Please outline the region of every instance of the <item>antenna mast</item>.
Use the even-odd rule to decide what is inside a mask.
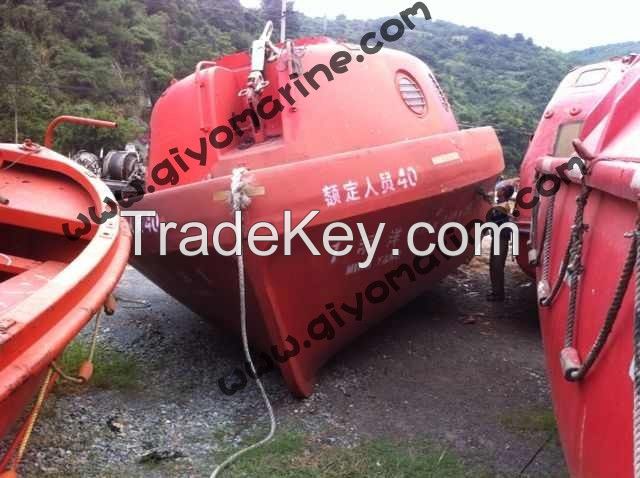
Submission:
[[[287,5],[287,0],[281,0],[281,19],[280,36],[280,40],[283,44],[286,40],[286,27]]]

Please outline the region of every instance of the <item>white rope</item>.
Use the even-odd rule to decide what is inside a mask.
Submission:
[[[276,428],[276,419],[272,406],[262,383],[258,375],[249,349],[246,320],[246,293],[244,263],[242,253],[237,258],[238,275],[240,306],[240,314],[242,341],[245,357],[250,366],[251,372],[258,386],[269,415],[270,423],[270,430],[267,436],[258,442],[243,449],[233,454],[223,461],[214,471],[209,478],[214,478],[218,477],[222,470],[234,462],[242,455],[265,444],[271,440],[275,434]],[[244,211],[251,203],[251,199],[247,193],[248,183],[243,176],[248,172],[245,168],[240,168],[233,170],[231,182],[231,205],[234,211]]]
[[[233,169],[231,180],[231,206],[234,212],[242,211],[248,208],[252,201],[246,192],[249,185],[249,182],[245,180],[245,174],[249,171],[245,168]]]

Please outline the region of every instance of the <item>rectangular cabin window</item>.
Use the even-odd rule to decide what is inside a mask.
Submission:
[[[566,123],[559,127],[553,152],[553,157],[571,157],[575,155],[575,150],[572,143],[573,140],[579,137],[584,123],[583,121],[576,121],[578,122]]]

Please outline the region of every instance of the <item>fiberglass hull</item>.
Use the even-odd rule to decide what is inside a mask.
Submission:
[[[31,144],[21,146],[4,144],[0,146],[0,178],[3,200],[0,210],[0,340],[0,438],[6,435],[28,408],[51,362],[59,356],[66,346],[101,307],[115,286],[126,265],[131,238],[127,225],[117,215],[101,226],[93,225],[86,237],[73,241],[64,236],[62,225],[68,223],[74,228],[80,224],[76,217],[93,206],[100,212],[107,208],[102,199],[113,197],[105,185],[72,162],[48,149]]]
[[[366,258],[356,238],[353,251],[345,257],[313,256],[300,240],[293,240],[291,257],[282,254],[282,241],[278,242],[279,251],[267,258],[244,252],[248,285],[249,335],[252,342],[274,358],[285,350],[296,351],[295,356],[278,364],[289,387],[297,396],[308,396],[312,393],[316,372],[329,358],[368,328],[404,305],[469,259],[473,251],[473,243],[463,256],[450,258],[437,253],[433,257],[415,258],[407,248],[406,235],[412,224],[428,221],[436,229],[451,221],[466,225],[475,220],[483,221],[489,206],[479,192],[490,191],[503,168],[501,149],[492,129],[484,129],[452,133],[292,164],[251,171],[251,183],[262,191],[244,214],[245,231],[258,222],[267,221],[276,226],[279,237],[283,238],[283,211],[292,210],[293,226],[312,210],[320,213],[304,230],[316,247],[323,252],[322,233],[329,223],[341,221],[357,232],[357,223],[362,223],[369,234],[373,234],[381,222],[387,224],[371,267],[362,270],[356,266]],[[180,240],[187,236],[172,231],[167,234],[167,256],[159,256],[159,222],[173,221],[181,225],[194,221],[204,223],[210,232],[220,223],[233,220],[230,207],[225,198],[231,179],[227,176],[147,195],[134,209],[159,211],[157,223],[150,219],[142,223],[141,256],[131,256],[132,264],[165,290],[197,313],[235,332],[240,332],[236,257],[221,257],[209,243],[208,256],[186,257],[178,250]],[[355,177],[373,177],[379,173],[400,166],[415,168],[416,186],[356,202],[327,207],[321,190],[327,182],[342,184]],[[333,332],[322,340],[310,338],[309,324],[323,314],[331,321]],[[362,296],[363,310],[359,319],[341,309],[341,305],[356,306],[358,293]],[[425,234],[416,233],[416,246],[423,249],[434,239]],[[226,249],[233,249],[233,238],[222,234],[222,245]],[[290,187],[291,178],[304,178]],[[338,319],[331,317],[332,308],[338,311]],[[393,257],[393,248],[401,252]],[[199,205],[188,209],[187,204]]]
[[[640,116],[637,106],[640,102],[640,69],[636,57],[632,56],[577,70],[568,76],[549,107],[558,118],[554,125],[542,122],[538,133],[557,144],[563,135],[555,130],[573,121],[579,111],[580,124],[575,149],[579,152],[589,173],[585,177],[575,168],[553,198],[542,198],[537,215],[537,232],[532,240],[538,249],[538,265],[534,268],[538,285],[539,300],[548,296],[556,284],[558,292],[549,303],[539,304],[540,321],[556,419],[567,466],[572,478],[633,477],[634,327],[634,311],[637,274],[632,274],[634,257],[629,255],[633,247],[630,233],[637,229],[640,182]],[[542,154],[537,157],[529,154],[524,167],[529,179],[524,185],[532,186],[532,173],[557,175],[557,169],[570,160],[569,156]],[[602,81],[575,92],[580,75],[603,69]],[[586,198],[581,228],[578,199]],[[583,230],[581,242],[572,237],[572,233]],[[560,275],[565,263],[570,265],[567,276]],[[575,300],[575,315],[571,308],[572,287]],[[534,147],[544,151],[543,146],[534,139]],[[566,255],[571,240],[573,251]],[[545,228],[549,233],[543,242]],[[619,307],[616,314],[616,297]]]

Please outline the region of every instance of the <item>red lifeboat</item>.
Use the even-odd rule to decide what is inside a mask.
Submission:
[[[640,383],[637,367],[639,344],[634,341],[634,327],[640,327],[640,313],[633,310],[639,306],[637,292],[640,283],[638,253],[640,165],[640,57],[633,55],[576,69],[566,77],[549,105],[536,133],[522,167],[522,187],[548,191],[555,181],[555,194],[541,197],[536,209],[520,212],[532,218],[530,242],[538,259],[531,264],[521,255],[523,269],[535,273],[538,286],[540,320],[554,407],[565,457],[571,477],[634,477],[634,451],[640,447],[640,437],[633,434],[634,412],[634,381]]]
[[[169,87],[155,105],[151,120],[151,146],[145,198],[134,205],[136,211],[156,211],[159,217],[142,222],[140,255],[131,256],[132,264],[163,289],[196,312],[236,332],[240,332],[237,259],[215,253],[209,237],[208,254],[189,258],[180,252],[180,226],[194,221],[206,225],[208,230],[233,218],[228,202],[232,171],[245,167],[251,182],[252,203],[243,215],[246,230],[263,221],[273,224],[279,234],[278,252],[268,257],[246,254],[249,338],[267,360],[278,364],[291,391],[298,396],[310,396],[318,368],[361,333],[414,298],[469,259],[473,248],[459,258],[416,258],[407,248],[405,237],[412,224],[425,221],[437,228],[453,220],[465,224],[484,218],[489,207],[479,192],[492,190],[504,166],[501,147],[491,127],[460,131],[446,97],[429,68],[415,57],[389,48],[365,57],[360,47],[323,38],[309,38],[285,43],[262,59],[242,52],[198,65],[195,73]],[[291,211],[294,226],[312,211],[320,211],[305,230],[312,243],[322,251],[322,233],[327,225],[340,220],[356,231],[358,222],[373,234],[381,222],[385,227],[377,254],[367,269],[357,267],[364,257],[358,243],[345,257],[314,256],[300,240],[294,240],[290,257],[282,254],[283,211]],[[270,112],[276,98],[282,103],[282,111],[257,123],[229,119],[266,100]],[[336,54],[353,59],[345,71],[330,76],[319,65],[329,65]],[[321,340],[310,338],[310,325],[314,320],[331,322],[333,331]],[[167,233],[166,251],[160,251],[160,221],[178,223],[178,228]],[[223,248],[232,248],[233,237],[221,235]],[[235,123],[243,134],[227,135]],[[315,72],[316,88],[304,74]],[[256,63],[265,66],[256,76]]]
[[[110,210],[103,200],[114,200],[111,192],[99,179],[66,158],[47,148],[26,141],[24,145],[0,144],[0,438],[4,437],[28,407],[43,382],[51,364],[83,327],[103,305],[116,285],[127,263],[131,238],[127,224],[119,218],[117,211],[101,224],[79,221],[79,212],[89,216],[89,210],[96,212],[98,217]],[[62,118],[89,123],[96,125],[96,121],[73,118]],[[84,235],[70,239],[76,230],[84,230]]]

